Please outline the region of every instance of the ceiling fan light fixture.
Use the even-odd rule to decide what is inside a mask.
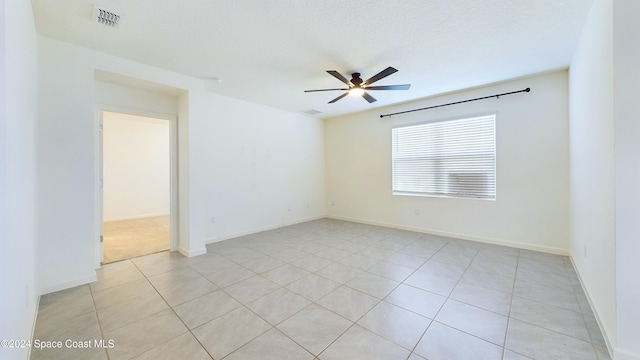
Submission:
[[[363,89],[359,87],[354,87],[349,90],[349,95],[352,96],[362,96],[364,93],[364,89]]]
[[[346,88],[319,89],[315,90],[305,90],[304,92],[337,91],[345,91],[341,95],[328,102],[330,104],[334,103],[348,95],[361,97],[365,100],[370,103],[377,101],[374,97],[370,95],[367,91],[372,90],[408,90],[411,84],[397,85],[373,86],[370,85],[372,84],[398,71],[398,70],[392,67],[387,67],[387,68],[368,79],[364,81],[360,78],[360,73],[352,73],[352,80],[349,80],[335,70],[327,70],[327,72],[347,86]]]

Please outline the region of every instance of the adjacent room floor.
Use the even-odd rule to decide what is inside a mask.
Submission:
[[[176,253],[165,252],[106,265],[99,270],[97,282],[41,297],[34,339],[63,341],[62,349],[32,350],[31,359],[406,359],[416,360],[429,359],[609,359],[603,339],[569,259],[561,256],[334,220],[322,219],[208,245],[208,254],[188,259]],[[86,348],[66,348],[75,345]]]
[[[169,215],[164,215],[130,220],[110,221],[104,223],[104,264],[120,261],[167,250],[169,249],[170,227],[170,219]]]

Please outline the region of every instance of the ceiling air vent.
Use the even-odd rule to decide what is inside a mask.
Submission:
[[[121,19],[121,15],[96,5],[93,11],[93,20],[99,23],[101,23],[112,27],[116,27]]]
[[[322,113],[322,111],[315,109],[311,109],[303,112],[309,115],[314,115]]]

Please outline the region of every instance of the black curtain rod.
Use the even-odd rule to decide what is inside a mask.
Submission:
[[[524,92],[530,92],[530,88],[526,88],[526,89],[510,92],[482,97],[471,99],[460,101],[444,104],[438,105],[422,108],[387,114],[380,114],[380,118],[386,117],[413,112],[431,109],[441,107],[464,103],[474,101],[486,99],[495,97],[498,98],[502,96],[519,93]]]

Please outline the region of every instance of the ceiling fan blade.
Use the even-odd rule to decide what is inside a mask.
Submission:
[[[347,91],[350,89],[348,88],[334,88],[330,89],[325,89],[307,90],[303,91],[306,92],[313,92],[330,91],[336,91],[338,90]]]
[[[347,79],[345,77],[335,70],[328,70],[327,72],[342,82],[349,86],[351,86],[350,81]]]
[[[397,85],[377,86],[371,86],[366,88],[366,90],[407,90],[409,89],[411,85],[409,84],[405,84],[401,85]]]
[[[399,71],[393,67],[389,67],[375,75],[363,82],[363,86],[372,84],[373,83],[396,72]]]
[[[370,103],[377,101],[377,100],[370,95],[366,92],[365,91],[362,95],[362,97]]]
[[[341,99],[349,94],[350,93],[346,92],[345,93],[330,101],[327,103],[334,103]]]

